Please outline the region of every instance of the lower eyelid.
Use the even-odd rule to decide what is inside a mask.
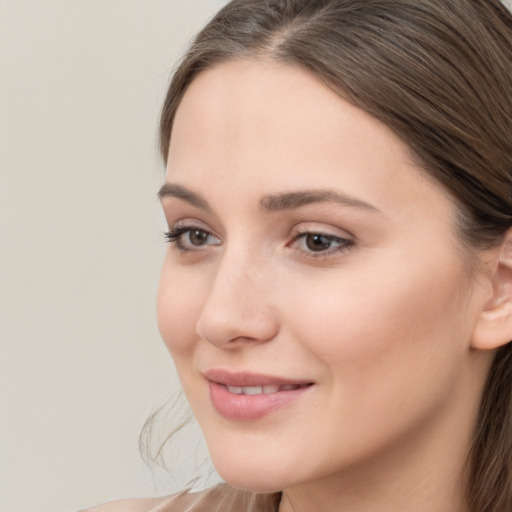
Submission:
[[[352,249],[354,244],[350,242],[348,242],[326,250],[318,252],[308,251],[310,252],[300,251],[305,255],[304,257],[311,259],[320,259],[325,258],[323,259],[333,258],[344,255],[344,254]]]

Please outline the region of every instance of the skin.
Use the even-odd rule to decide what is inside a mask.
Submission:
[[[201,74],[190,86],[178,109],[171,139],[166,181],[195,193],[208,207],[170,194],[161,198],[169,227],[201,229],[206,237],[202,245],[192,245],[189,230],[168,246],[162,272],[158,301],[158,319],[162,336],[173,357],[186,394],[206,438],[214,464],[223,478],[237,487],[266,492],[284,491],[280,511],[409,512],[449,512],[465,510],[460,486],[476,412],[493,351],[473,349],[475,328],[493,292],[492,282],[471,272],[455,230],[453,201],[443,189],[425,175],[403,143],[386,126],[344,100],[305,70],[263,60],[226,62]],[[261,419],[248,422],[226,420],[213,409],[203,371],[213,368],[262,373],[315,382],[299,400]],[[335,191],[356,200],[348,204],[325,201],[269,212],[259,204],[265,196],[315,189]],[[322,252],[309,250],[304,232],[326,234],[329,248]]]

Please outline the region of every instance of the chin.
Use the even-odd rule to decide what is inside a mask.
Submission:
[[[214,458],[213,461],[215,467],[221,478],[232,486],[241,489],[253,492],[264,493],[272,493],[279,492],[293,484],[291,476],[286,474],[286,470],[275,465],[274,461],[269,461],[268,464],[254,464],[254,461],[246,460],[229,461],[225,459],[221,461]]]

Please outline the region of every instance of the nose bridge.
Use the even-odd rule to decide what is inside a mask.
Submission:
[[[247,248],[241,247],[225,249],[218,262],[217,269],[212,281],[209,294],[203,306],[197,325],[197,332],[201,337],[218,346],[225,346],[235,341],[248,340],[259,342],[267,341],[273,338],[277,332],[276,310],[272,306],[272,281],[269,277],[268,262],[260,258],[256,258]]]

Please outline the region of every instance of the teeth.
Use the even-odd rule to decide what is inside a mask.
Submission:
[[[243,394],[248,395],[255,395],[262,394],[263,392],[262,386],[249,386],[247,387],[243,387],[242,390]]]
[[[229,392],[236,394],[252,395],[265,394],[271,394],[275,393],[279,391],[286,391],[298,389],[303,386],[290,384],[281,386],[275,385],[253,386],[247,386],[243,387],[235,386],[226,386]]]

